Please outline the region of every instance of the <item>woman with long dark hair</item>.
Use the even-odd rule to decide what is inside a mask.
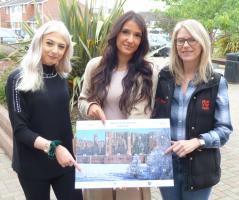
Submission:
[[[108,38],[102,57],[98,57],[90,60],[86,67],[85,71],[83,87],[79,99],[79,109],[81,116],[87,119],[99,119],[103,121],[107,119],[124,119],[149,118],[151,114],[155,90],[155,85],[157,81],[157,71],[150,62],[145,60],[145,56],[148,51],[149,47],[145,22],[141,16],[132,11],[129,11],[120,17],[113,26]],[[129,188],[125,190],[116,190],[116,194],[111,190],[107,189],[91,190],[87,190],[84,194],[85,199],[105,200],[112,199],[132,199],[136,200],[141,199],[150,199],[150,190],[145,188],[138,189],[136,188]]]

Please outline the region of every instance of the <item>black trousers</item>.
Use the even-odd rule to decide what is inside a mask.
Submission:
[[[27,178],[22,176],[18,174],[18,178],[23,189],[25,196],[27,200],[50,200],[50,185],[53,188],[55,195],[58,200],[83,200],[82,194],[82,190],[80,189],[76,189],[74,188],[74,184],[75,176],[74,171],[70,171],[70,172],[58,177],[48,180],[43,180]]]

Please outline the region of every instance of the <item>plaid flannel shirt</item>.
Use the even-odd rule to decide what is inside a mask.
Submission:
[[[227,142],[232,131],[232,127],[231,122],[229,104],[228,91],[228,87],[227,82],[224,77],[221,77],[219,85],[218,92],[216,100],[215,115],[215,124],[214,129],[206,133],[201,134],[206,144],[204,148],[217,148],[223,145]],[[194,84],[190,80],[187,90],[184,95],[182,91],[181,86],[177,85],[175,87],[174,93],[172,101],[171,114],[171,134],[172,140],[184,140],[186,132],[186,120],[187,108],[192,95],[196,88]]]

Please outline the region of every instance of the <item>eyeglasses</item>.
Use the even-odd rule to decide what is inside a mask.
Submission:
[[[178,38],[175,40],[177,45],[179,46],[183,46],[185,43],[186,42],[191,46],[192,46],[198,43],[194,38],[186,38],[188,39],[182,38]]]

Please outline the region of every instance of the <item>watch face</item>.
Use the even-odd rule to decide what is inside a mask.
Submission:
[[[48,153],[50,148],[50,143],[46,143],[48,144],[45,144],[43,151],[46,153]]]
[[[205,145],[205,141],[203,139],[199,139],[200,145],[203,146]]]

